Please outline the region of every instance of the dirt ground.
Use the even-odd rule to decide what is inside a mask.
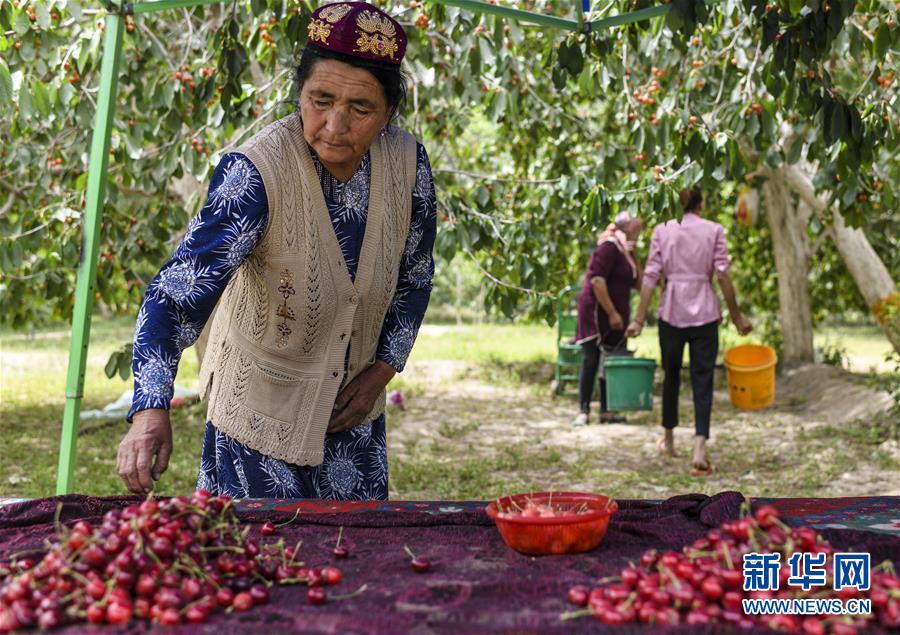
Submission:
[[[708,493],[736,489],[749,496],[827,496],[900,495],[900,449],[896,411],[890,415],[891,396],[870,386],[866,379],[829,366],[810,365],[783,374],[777,382],[776,405],[763,411],[738,411],[730,404],[722,370],[718,371],[709,452],[717,472],[704,478],[689,475],[690,446],[693,435],[693,409],[688,381],[682,381],[681,424],[675,431],[680,457],[670,460],[657,454],[656,443],[661,434],[658,372],[654,412],[633,413],[626,424],[600,425],[595,407],[590,425],[575,429],[570,423],[578,408],[572,386],[565,395],[554,397],[547,382],[521,381],[522,373],[510,368],[492,375],[461,362],[431,362],[407,368],[403,375],[412,379],[406,391],[407,410],[389,414],[389,452],[392,462],[392,488],[407,498],[449,497],[471,495],[493,496],[524,487],[594,491],[633,498],[660,498],[692,491]],[[418,471],[427,472],[435,483],[414,477]],[[536,373],[549,378],[547,367]],[[466,479],[472,481],[471,493],[466,486]]]

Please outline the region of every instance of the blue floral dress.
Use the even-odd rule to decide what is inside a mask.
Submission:
[[[196,341],[233,274],[255,248],[267,224],[268,210],[265,188],[256,167],[242,153],[225,154],[214,171],[205,206],[191,222],[180,245],[149,286],[137,319],[134,341],[134,396],[128,419],[138,410],[169,407],[178,365],[183,350]],[[318,466],[297,466],[264,455],[232,439],[207,420],[197,488],[241,498],[273,497],[387,500],[388,468],[384,414],[372,421],[341,433],[325,435],[324,462]],[[394,297],[383,324],[376,356],[400,372],[404,368],[427,308],[434,273],[433,248],[436,231],[436,196],[426,149],[417,145],[417,177],[412,199],[412,217]],[[355,278],[366,226],[371,168],[369,154],[346,184],[330,175],[310,148],[335,232],[351,277]]]

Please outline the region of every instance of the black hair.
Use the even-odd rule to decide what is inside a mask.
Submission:
[[[685,190],[680,193],[680,201],[683,207],[684,213],[689,213],[696,212],[699,208],[703,201],[703,197],[702,192],[699,186],[695,186],[689,190]]]
[[[389,121],[393,121],[405,101],[407,93],[407,81],[399,66],[365,59],[307,45],[302,52],[300,61],[295,70],[294,82],[296,94],[299,100],[300,91],[317,63],[322,60],[336,60],[367,71],[372,74],[383,88],[390,114]]]

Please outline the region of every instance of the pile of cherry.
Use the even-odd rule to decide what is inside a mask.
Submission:
[[[499,498],[496,503],[498,511],[497,516],[502,519],[519,518],[555,518],[560,519],[587,514],[595,511],[586,504],[575,506],[571,504],[552,504],[552,493],[551,498],[547,503],[539,503],[530,498],[526,499],[524,506],[519,505],[512,499],[509,506],[503,506]]]
[[[702,626],[722,622],[744,629],[766,627],[790,633],[850,635],[873,621],[887,628],[900,628],[900,578],[881,567],[872,569],[870,591],[860,592],[847,587],[836,593],[831,586],[833,548],[809,527],[792,528],[781,522],[772,506],[761,506],[754,515],[725,523],[680,552],[671,551],[661,554],[651,549],[641,556],[640,566],[627,566],[617,577],[604,581],[613,583],[590,589],[583,586],[572,587],[568,594],[568,602],[587,609],[563,615],[567,619],[589,614],[607,624],[639,622],[665,625],[686,624]],[[816,598],[831,599],[870,598],[873,614],[866,616],[804,616],[786,615],[750,616],[743,613],[742,602],[746,598]],[[753,553],[782,553],[778,591],[743,591],[743,555]],[[826,567],[828,584],[824,587],[813,587],[808,593],[786,583],[791,574],[788,558],[797,551],[827,554]]]
[[[57,524],[57,533],[40,562],[23,556],[0,566],[0,633],[36,626],[48,628],[79,622],[125,624],[134,618],[167,625],[204,622],[215,611],[244,611],[269,601],[269,588],[275,584],[306,584],[308,602],[318,605],[328,601],[324,586],[340,583],[343,574],[337,567],[309,568],[297,560],[300,545],[285,546],[283,539],[267,545],[250,535],[250,526],[242,526],[233,510],[231,499],[198,491],[191,496],[157,500],[148,498],[144,502],[108,512],[98,528],[83,520],[70,527]],[[349,555],[339,533],[333,556],[339,559]],[[261,536],[269,537],[279,530],[269,521],[260,527]],[[411,563],[415,571],[428,562],[421,558]]]

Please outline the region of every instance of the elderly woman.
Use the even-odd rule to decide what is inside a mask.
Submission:
[[[579,399],[580,411],[573,421],[573,425],[580,426],[588,423],[593,390],[599,373],[600,412],[599,419],[601,423],[624,423],[625,418],[607,409],[605,373],[603,369],[603,358],[608,355],[623,354],[626,350],[625,328],[630,317],[631,291],[640,287],[641,269],[633,248],[642,228],[642,222],[626,211],[618,214],[613,222],[601,235],[590,259],[577,305],[576,343],[581,344],[583,353],[579,382]]]
[[[195,341],[218,303],[200,373],[201,394],[210,397],[197,488],[237,497],[294,497],[385,500],[389,491],[385,433],[385,386],[405,365],[428,304],[434,268],[432,252],[436,229],[436,197],[426,151],[410,135],[390,124],[406,94],[400,67],[407,43],[402,26],[381,10],[362,1],[324,5],[311,14],[308,42],[296,71],[299,99],[298,112],[273,123],[222,158],[213,175],[206,204],[190,225],[181,245],[150,284],[138,317],[134,345],[135,398],[128,418],[134,422],[119,446],[117,470],[130,491],[147,492],[166,469],[173,448],[168,408],[180,354]]]
[[[660,451],[672,457],[675,453],[673,429],[678,425],[678,404],[683,353],[685,345],[689,345],[691,378],[695,411],[695,440],[691,474],[704,477],[715,471],[706,454],[706,442],[709,437],[714,371],[718,350],[718,326],[722,318],[720,307],[711,282],[713,276],[717,279],[728,306],[730,316],[738,332],[743,335],[752,331],[752,324],[740,311],[728,270],[731,263],[722,225],[699,216],[703,209],[703,198],[699,187],[680,193],[684,214],[681,222],[673,220],[654,228],[637,314],[627,330],[628,336],[635,337],[641,332],[653,292],[662,275],[666,283],[659,307],[659,340],[664,374],[662,423],[665,433],[659,444]]]

